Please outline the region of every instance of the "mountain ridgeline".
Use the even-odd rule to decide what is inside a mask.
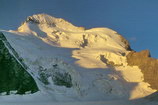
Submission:
[[[37,87],[36,83],[32,77],[26,70],[27,69],[23,67],[20,62],[23,62],[17,59],[18,58],[17,55],[13,55],[15,53],[16,53],[13,48],[12,49],[8,42],[7,44],[7,40],[3,34],[4,33],[0,33],[0,93],[5,93],[8,95],[12,93],[17,94],[25,94],[25,92],[28,92],[33,93],[38,91],[38,87]],[[11,53],[12,51],[12,54]]]

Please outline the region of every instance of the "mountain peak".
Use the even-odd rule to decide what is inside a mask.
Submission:
[[[58,20],[64,20],[60,18],[61,19],[58,19],[49,15],[45,14],[36,14],[32,16],[28,16],[25,22],[35,23],[40,24],[54,24],[54,23],[58,21],[56,20],[60,21]]]
[[[54,27],[59,28],[64,30],[73,31],[82,31],[86,28],[81,27],[77,27],[72,24],[69,22],[61,18],[57,18],[43,13],[41,14],[37,14],[30,16],[28,16],[21,26],[17,29],[19,30],[20,29],[25,30],[27,26],[30,26],[31,24],[38,25],[38,26],[41,25],[48,27]],[[24,27],[24,29],[21,28]]]

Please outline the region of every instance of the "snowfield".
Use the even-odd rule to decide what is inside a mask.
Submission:
[[[126,59],[126,55],[130,52],[127,48],[127,44],[123,41],[121,36],[116,32],[110,29],[106,28],[98,28],[86,29],[82,27],[77,27],[66,21],[60,18],[56,18],[45,14],[39,14],[28,17],[24,23],[16,30],[8,30],[10,31],[1,30],[10,44],[15,50],[22,59],[24,64],[27,65],[27,70],[35,80],[40,91],[33,94],[19,95],[0,96],[0,104],[5,105],[72,105],[134,105],[132,104],[139,105],[143,104],[146,105],[151,105],[153,103],[143,100],[139,99],[151,94],[157,91],[150,88],[148,83],[143,82],[143,75],[138,67],[134,66],[128,66]],[[54,78],[56,75],[60,75],[65,76],[67,82],[70,82],[65,85],[56,85]],[[158,104],[154,103],[153,105],[157,105]],[[43,79],[41,75],[45,77]]]

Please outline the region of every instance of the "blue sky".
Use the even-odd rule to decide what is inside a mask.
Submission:
[[[158,40],[158,0],[0,0],[0,29],[5,29],[7,30],[12,29],[16,29],[26,18],[28,16],[39,13],[46,13],[55,17],[58,17],[63,18],[74,24],[74,25],[81,26],[88,28],[97,27],[106,27],[111,28],[119,33],[129,40],[132,48],[137,51],[143,50],[144,49],[148,49],[151,51],[151,55],[154,57],[158,58],[158,46],[157,48],[158,43],[157,38]]]

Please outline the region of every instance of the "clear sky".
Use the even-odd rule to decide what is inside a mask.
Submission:
[[[28,16],[39,13],[46,13],[55,17],[58,17],[63,18],[68,21],[77,26],[82,26],[87,28],[98,27],[106,27],[111,28],[119,33],[129,40],[132,48],[137,51],[143,50],[144,49],[148,49],[151,51],[151,55],[154,57],[158,58],[158,4],[158,0],[0,0],[0,29],[16,29],[26,18]]]

